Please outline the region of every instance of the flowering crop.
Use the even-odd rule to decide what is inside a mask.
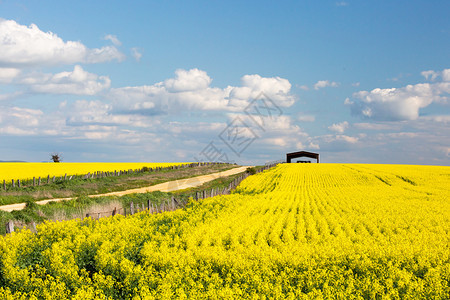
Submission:
[[[221,299],[250,298],[291,299],[328,298],[347,299],[364,298],[447,299],[450,291],[450,206],[448,195],[450,188],[450,167],[332,164],[285,164],[248,178],[230,195],[209,198],[199,202],[192,201],[185,209],[153,215],[143,212],[129,217],[117,216],[96,221],[89,219],[40,224],[37,235],[25,230],[0,238],[0,297],[7,299],[135,299],[206,298]]]
[[[152,168],[161,167],[166,167],[180,165],[184,163],[0,163],[0,180],[23,179],[29,179],[35,177],[59,176],[70,175],[82,175],[99,171],[104,172],[113,172],[116,170],[142,169],[144,167]]]

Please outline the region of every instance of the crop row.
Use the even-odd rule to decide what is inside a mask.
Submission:
[[[289,299],[330,298],[345,299],[364,298],[445,299],[450,293],[450,205],[448,198],[450,167],[360,165],[284,164],[248,178],[231,194],[190,202],[184,209],[156,215],[140,213],[127,217],[117,216],[96,221],[88,219],[41,224],[36,235],[26,230],[0,238],[0,296],[6,298],[103,299],[238,298],[259,298]]]

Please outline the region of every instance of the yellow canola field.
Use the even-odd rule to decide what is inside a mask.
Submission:
[[[144,212],[129,217],[117,216],[96,221],[88,219],[38,225],[37,235],[25,230],[0,238],[0,299],[304,299],[448,299],[450,294],[450,167],[387,165],[323,164],[284,164],[245,179],[232,194],[190,203],[185,209],[153,215]]]
[[[36,178],[40,177],[44,178],[50,175],[50,177],[56,176],[73,175],[82,175],[99,171],[103,172],[120,171],[132,169],[141,169],[145,167],[151,168],[175,166],[184,164],[186,163],[71,163],[64,162],[60,163],[0,163],[0,181],[6,180],[9,181],[11,180]]]

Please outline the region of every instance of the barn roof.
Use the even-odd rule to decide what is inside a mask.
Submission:
[[[311,152],[305,151],[301,151],[297,152],[287,153],[286,158],[287,156],[287,160],[288,164],[291,160],[291,159],[299,157],[307,157],[315,159],[319,162],[319,155],[320,154]]]

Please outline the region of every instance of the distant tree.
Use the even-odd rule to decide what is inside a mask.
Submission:
[[[62,161],[62,157],[61,154],[57,153],[52,153],[51,156],[52,161],[56,163],[58,163]]]

